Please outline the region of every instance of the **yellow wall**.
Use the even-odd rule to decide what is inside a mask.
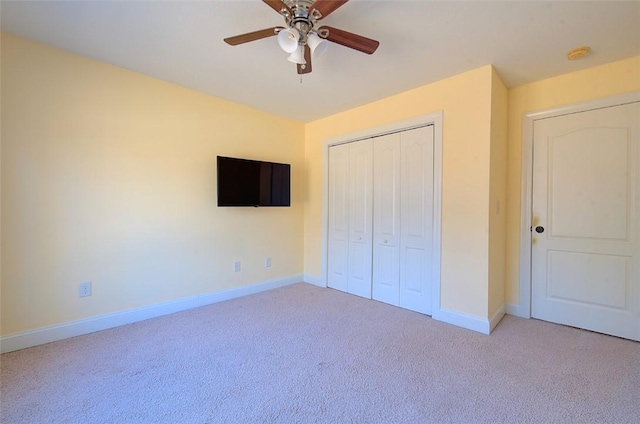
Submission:
[[[525,113],[598,98],[640,90],[640,56],[599,66],[520,86],[509,90],[509,131],[507,187],[507,272],[506,302],[516,304],[519,300],[520,211],[521,191],[522,119]]]
[[[305,274],[321,277],[323,160],[321,147],[326,139],[438,111],[444,111],[443,145],[441,298],[442,308],[486,318],[488,310],[488,253],[491,127],[491,107],[493,67],[487,66],[326,118],[306,124],[305,161],[307,176],[305,191]]]
[[[13,333],[297,274],[303,272],[304,125],[7,34],[2,32],[1,169],[2,230],[1,335]],[[217,208],[216,203],[216,154],[292,163],[292,206],[288,208]],[[93,281],[93,297],[78,299],[77,284],[86,280]],[[233,273],[234,260],[242,260],[242,272]],[[273,267],[264,268],[264,256],[272,256]]]
[[[490,165],[489,236],[489,296],[488,317],[493,316],[504,304],[506,247],[506,178],[507,170],[508,90],[494,69],[492,76],[491,149]]]

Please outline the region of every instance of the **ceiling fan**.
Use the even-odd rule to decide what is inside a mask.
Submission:
[[[319,21],[326,17],[349,0],[261,0],[285,18],[286,27],[279,26],[260,30],[223,39],[228,44],[233,46],[277,35],[280,47],[289,54],[288,60],[297,64],[297,74],[306,74],[312,72],[311,57],[318,58],[326,49],[329,41],[369,54],[374,53],[379,45],[378,41],[342,30],[328,26],[317,27]]]

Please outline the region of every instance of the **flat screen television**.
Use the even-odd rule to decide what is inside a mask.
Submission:
[[[219,156],[217,156],[217,177],[218,207],[224,207],[290,207],[290,164],[285,164]]]

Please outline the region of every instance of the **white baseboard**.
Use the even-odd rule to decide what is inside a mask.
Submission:
[[[524,308],[519,304],[511,304],[507,303],[506,305],[505,303],[506,312],[507,314],[524,318],[531,318],[530,313],[529,311]]]
[[[505,304],[502,304],[489,320],[489,332],[492,332],[502,319],[506,313],[506,308]]]
[[[315,276],[308,274],[304,274],[303,278],[303,282],[308,283],[319,287],[326,288],[326,284],[323,282],[321,277]]]
[[[434,319],[474,331],[489,335],[495,328],[507,312],[504,303],[489,319],[476,316],[446,309],[441,309],[432,315]]]
[[[455,311],[445,309],[441,309],[432,315],[434,319],[464,328],[485,334],[490,334],[491,325],[488,319]]]
[[[176,300],[154,305],[137,308],[126,311],[102,315],[76,321],[44,327],[38,329],[0,337],[0,352],[4,353],[64,339],[133,323],[207,305],[269,290],[301,282],[303,281],[303,275],[290,276],[196,296]]]

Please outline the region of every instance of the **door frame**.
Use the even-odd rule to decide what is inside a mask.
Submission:
[[[441,216],[442,194],[442,152],[443,130],[443,110],[433,113],[362,130],[326,139],[323,143],[323,181],[322,204],[322,273],[319,286],[327,287],[328,271],[328,198],[329,176],[329,148],[336,145],[348,143],[432,125],[434,129],[433,165],[434,169],[434,201],[432,259],[432,315],[435,319],[440,312],[441,264]]]
[[[531,319],[532,262],[531,249],[532,234],[530,229],[532,224],[533,166],[533,151],[534,123],[539,120],[566,115],[640,102],[640,91],[636,91],[573,104],[566,105],[554,108],[525,113],[523,117],[521,191],[520,247],[519,300],[518,304],[509,305],[509,314]]]

